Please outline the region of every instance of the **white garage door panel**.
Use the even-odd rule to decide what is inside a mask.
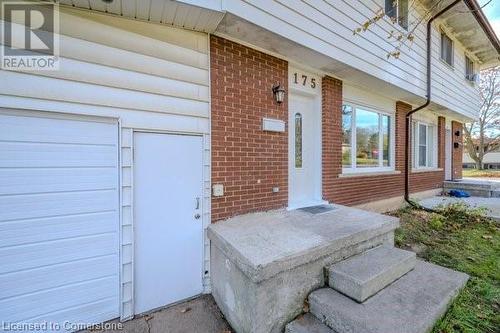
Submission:
[[[24,220],[0,223],[0,239],[3,246],[9,246],[41,242],[82,236],[93,235],[104,233],[111,233],[117,231],[114,222],[116,219],[116,211],[101,213],[48,218]]]
[[[54,312],[96,301],[116,297],[115,291],[118,284],[118,277],[107,277],[96,280],[93,280],[38,292],[23,296],[15,297],[2,302],[0,299],[0,306],[3,310],[4,317],[16,322],[30,319]]]
[[[28,169],[0,169],[0,195],[11,194],[48,193],[46,192],[61,192],[65,191],[114,189],[116,185],[116,170],[113,168],[69,168],[65,169],[59,168],[49,169]]]
[[[45,143],[41,144],[37,143],[14,142],[0,142],[0,167],[65,167],[114,167],[116,164],[116,146],[104,145],[88,145]]]
[[[0,318],[7,322],[63,322],[68,319],[74,322],[96,323],[119,317],[119,246],[118,127],[116,123],[88,120],[4,114],[0,111],[0,287]]]
[[[54,288],[63,286],[68,284],[82,282],[86,280],[90,280],[97,279],[103,276],[112,276],[115,272],[116,255],[80,260],[36,269],[5,274],[0,276],[0,285],[3,287],[0,290],[0,299],[31,293],[41,290]]]
[[[0,266],[0,273],[7,273],[22,270],[27,270],[47,265],[51,265],[99,256],[108,255],[116,253],[117,248],[118,236],[114,233],[105,234],[53,241],[24,245],[0,248],[0,260],[2,263]]]
[[[46,217],[66,215],[70,215],[102,212],[116,209],[117,189],[112,190],[73,192],[26,195],[19,196],[19,195],[0,197],[0,221],[4,221]]]
[[[65,318],[66,321],[72,323],[101,323],[116,315],[115,305],[117,300],[114,298],[108,298],[72,308],[68,308],[57,312],[54,314],[48,314],[41,317],[33,318],[30,322],[41,322],[39,321],[55,322],[61,318]],[[45,333],[55,332],[54,331],[42,332]]]

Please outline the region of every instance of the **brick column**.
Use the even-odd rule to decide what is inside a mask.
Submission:
[[[453,180],[462,178],[462,170],[463,148],[463,133],[462,123],[454,121],[452,121],[452,134],[453,140],[452,138],[453,143],[452,150],[452,178]],[[456,143],[458,143],[458,148],[454,148]],[[455,133],[459,132],[458,137]]]
[[[323,199],[332,202],[334,201],[335,191],[335,180],[342,171],[342,81],[328,76],[322,77],[322,193]]]
[[[437,126],[438,134],[438,168],[440,168],[444,169],[445,167],[445,137],[446,133],[445,124],[445,117],[439,116],[438,119],[438,128]]]
[[[405,169],[405,151],[406,129],[406,114],[412,110],[412,106],[408,104],[401,101],[397,101],[396,104],[395,129],[396,134],[395,143],[395,169],[404,173]],[[412,163],[410,154],[410,169]],[[411,136],[411,125],[410,128],[410,133],[407,134]]]

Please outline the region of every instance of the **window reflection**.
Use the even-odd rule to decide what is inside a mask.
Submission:
[[[379,114],[358,108],[356,111],[356,167],[360,168],[367,167],[375,167],[379,165]]]
[[[382,115],[382,136],[383,162],[383,166],[390,166],[390,117],[386,115]]]
[[[342,143],[342,163],[343,167],[347,168],[351,167],[352,163],[352,107],[348,105],[344,105],[342,109],[342,132],[343,136]]]
[[[297,168],[301,168],[302,166],[302,116],[300,113],[296,113],[295,116],[295,167]]]

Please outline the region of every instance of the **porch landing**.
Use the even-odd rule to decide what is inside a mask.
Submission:
[[[311,291],[325,286],[325,267],[379,245],[393,246],[394,230],[400,222],[396,218],[362,210],[338,205],[331,205],[332,210],[317,214],[296,210],[291,211],[279,210],[243,215],[213,224],[208,228],[208,236],[211,241],[211,268],[212,294],[226,318],[237,332],[250,332],[257,333],[282,332],[286,324],[303,312],[304,301]]]
[[[212,242],[238,265],[241,270],[255,282],[265,280],[282,271],[290,269],[315,260],[342,249],[390,232],[399,226],[399,220],[393,217],[339,205],[328,205],[333,209],[325,213],[314,214],[299,210],[286,211],[285,209],[243,215],[210,225],[208,235]]]

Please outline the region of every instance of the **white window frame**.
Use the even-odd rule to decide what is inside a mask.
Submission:
[[[472,58],[466,54],[464,55],[465,79],[470,83],[475,84],[475,64]],[[470,71],[472,72],[468,72],[468,69],[472,70]],[[468,63],[470,63],[470,66],[468,66]]]
[[[346,167],[342,166],[342,174],[365,173],[395,171],[395,114],[389,112],[359,104],[353,103],[349,101],[343,101],[342,106],[346,105],[352,107],[351,136],[351,167]],[[380,115],[384,115],[389,117],[389,166],[383,166],[383,152],[379,154],[379,161],[378,166],[370,167],[356,167],[356,154],[357,156],[356,147],[356,110],[359,108],[368,111],[376,113]],[[382,127],[382,117],[379,116],[379,151],[382,151],[383,143],[383,135],[380,135]],[[342,120],[341,125],[342,127]]]
[[[412,121],[412,144],[413,152],[412,156],[413,160],[412,167],[414,170],[437,169],[438,167],[437,161],[438,157],[437,127],[436,124],[426,122],[418,121]],[[420,128],[421,125],[426,127],[426,166],[419,166]],[[429,156],[433,159],[429,163]],[[431,150],[429,153],[429,147]]]
[[[410,4],[408,0],[407,2],[406,15],[406,26],[400,24],[400,19],[399,21],[400,15],[400,0],[390,0],[392,4],[394,5],[396,22],[399,26],[405,30],[408,30],[409,20],[409,16]],[[387,5],[388,7],[387,1],[390,1],[386,0],[385,5],[385,14],[390,18],[394,17],[388,13],[387,12]]]
[[[454,51],[454,41],[445,31],[441,30],[440,33],[440,57],[441,61],[452,68],[454,68],[454,62],[455,58]],[[443,37],[445,37],[450,40],[450,49],[451,59],[451,63],[448,63],[446,59],[443,56]]]

